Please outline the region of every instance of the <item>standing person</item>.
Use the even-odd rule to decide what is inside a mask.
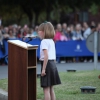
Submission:
[[[2,18],[0,16],[0,26],[2,26]]]
[[[8,33],[9,37],[7,38],[12,39],[16,39],[15,35],[14,37],[13,29],[9,29]]]
[[[66,29],[67,31],[67,25],[68,24],[64,23],[62,25],[62,31],[64,34],[65,36],[67,34]]]
[[[58,26],[57,27],[54,37],[54,41],[57,42],[55,41],[60,41],[61,40],[62,32],[62,27],[60,23],[56,25]]]
[[[39,25],[35,26],[35,30],[33,31],[33,35],[36,36],[38,35],[38,26]]]
[[[58,72],[55,62],[56,57],[55,46],[55,45],[53,40],[55,32],[54,29],[53,25],[49,22],[44,22],[46,23],[43,23],[39,26],[38,31],[39,37],[42,39],[40,47],[40,53],[41,69],[41,78],[40,83],[41,81],[41,87],[43,88],[44,96],[44,100],[56,100],[55,92],[54,91],[53,86],[58,84],[62,84],[61,83]]]
[[[84,40],[84,39],[82,35],[81,25],[79,24],[77,24],[76,27],[75,33],[74,37],[77,39],[74,40]]]
[[[83,26],[84,30],[83,35],[84,39],[88,39],[87,38],[91,33],[91,29],[86,21],[85,23],[84,21]]]

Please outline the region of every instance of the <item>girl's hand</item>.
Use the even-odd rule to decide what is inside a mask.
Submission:
[[[46,74],[44,69],[43,68],[41,75],[41,76],[45,76]]]

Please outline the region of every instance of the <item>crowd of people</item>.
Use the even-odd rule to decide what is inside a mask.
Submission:
[[[83,25],[79,23],[75,25],[72,24],[67,26],[66,22],[65,24],[64,22],[61,26],[61,24],[57,24],[57,28],[56,26],[55,31],[56,35],[55,33],[54,41],[58,41],[59,40],[63,41],[74,40],[86,40],[89,35],[94,32],[97,31],[99,32],[100,30],[100,22],[97,26],[94,22],[91,22],[91,26],[90,24],[89,26],[87,22],[84,22]]]
[[[60,24],[59,22],[55,27],[54,25],[55,29],[55,34],[54,39],[55,43],[57,41],[61,41],[76,40],[85,40],[89,35],[95,31],[98,31],[99,33],[100,29],[100,22],[97,26],[94,22],[91,22],[91,26],[90,24],[89,26],[87,22],[83,22],[83,24],[77,23],[79,24],[73,25],[74,24],[68,25],[67,24],[67,23]],[[19,25],[19,26],[15,24],[16,25],[10,25],[7,27],[0,26],[0,41],[3,41],[1,40],[7,38],[11,39],[16,38],[21,38],[27,36],[31,36],[29,37],[33,36],[38,35],[38,26],[37,24],[34,28],[30,28],[26,25],[23,26],[23,27]]]
[[[54,25],[55,30],[55,34],[54,39],[55,42],[59,41],[63,41],[76,40],[86,40],[87,37],[92,33],[96,31],[99,33],[100,31],[100,24],[99,22],[96,26],[96,23],[92,21],[90,25],[89,26],[87,22],[83,22],[82,24],[78,23],[76,25],[70,24],[72,25],[67,25],[67,23],[60,24],[59,22],[55,27]],[[33,28],[28,27],[28,25],[24,25],[23,27],[19,25],[14,24],[14,25],[5,26],[4,28],[0,22],[0,45],[3,52],[5,51],[4,48],[3,43],[3,39],[13,39],[22,38],[26,36],[26,37],[29,36],[29,37],[34,36],[38,36],[38,25],[37,25]],[[73,61],[72,59],[71,61]]]

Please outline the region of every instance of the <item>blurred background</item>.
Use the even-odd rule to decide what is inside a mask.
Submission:
[[[55,26],[57,23],[61,23],[61,24],[65,22],[68,24],[75,24],[79,22],[81,23],[85,21],[91,23],[91,21],[95,21],[97,23],[99,21],[100,15],[100,1],[98,0],[64,0],[0,0],[0,19],[2,19],[2,23],[3,25],[16,24],[22,25],[26,24],[26,23],[32,27],[33,26],[39,24],[44,21],[46,20],[52,22]]]
[[[90,34],[96,32],[100,33],[100,1],[98,0],[50,0],[0,0],[0,65],[5,64],[5,57],[8,53],[8,47],[7,40],[10,39],[18,39],[26,42],[26,38],[22,38],[26,36],[28,37],[37,36],[38,34],[38,25],[42,23],[42,22],[49,21],[54,25],[55,31],[54,42],[55,40],[56,50],[57,62],[65,63],[68,62],[92,62],[94,61],[93,54],[87,49],[86,44],[86,40]],[[29,43],[33,45],[36,44],[40,45],[41,40],[37,39],[32,39],[34,40]],[[100,52],[98,55],[98,60],[100,63]],[[39,58],[39,48],[38,51],[38,57],[36,58]],[[6,63],[8,63],[7,60]]]

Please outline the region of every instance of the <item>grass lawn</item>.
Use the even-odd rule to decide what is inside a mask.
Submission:
[[[84,71],[74,72],[76,73],[72,72],[63,72],[59,73],[60,75],[60,79],[61,77],[62,84],[54,87],[56,96],[57,99],[55,100],[100,100],[100,78],[99,80],[98,75],[100,75],[100,70],[94,70],[92,71]],[[97,87],[96,92],[95,94],[82,94],[80,88],[81,87],[83,86],[92,86]],[[38,85],[37,90],[37,98],[41,100],[42,98],[43,100],[43,92],[41,87],[40,86],[40,80],[38,77],[37,82],[38,83],[37,87]],[[0,80],[0,88],[4,89],[4,90],[8,91],[7,88],[7,84],[8,80],[6,79],[2,79],[4,80]]]

